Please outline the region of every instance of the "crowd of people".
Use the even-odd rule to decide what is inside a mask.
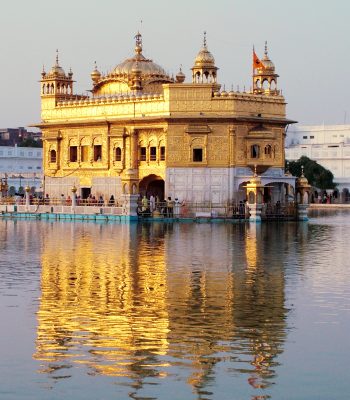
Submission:
[[[181,202],[177,197],[173,201],[170,196],[165,200],[161,201],[158,196],[151,194],[148,199],[145,195],[141,197],[138,203],[138,207],[137,211],[138,215],[148,216],[161,215],[171,218],[178,218],[182,213],[183,209],[181,208],[185,206],[185,201]]]
[[[58,197],[51,197],[46,193],[44,197],[40,196],[35,196],[30,193],[29,198],[30,204],[54,205],[58,205],[71,206],[73,202],[71,195],[66,196],[62,194]],[[119,202],[115,200],[114,195],[111,195],[108,200],[105,200],[103,196],[101,195],[97,197],[91,194],[87,198],[83,198],[80,196],[76,196],[76,205],[85,206],[119,206]],[[14,195],[14,202],[17,204],[25,204],[25,197],[20,195]]]

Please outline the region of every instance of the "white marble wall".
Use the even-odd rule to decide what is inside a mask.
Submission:
[[[242,200],[246,198],[245,188],[239,186],[249,181],[253,174],[252,169],[240,167],[241,168],[168,168],[166,172],[165,195],[169,196],[173,199],[177,197],[180,201],[185,200],[189,202],[210,202],[218,204],[223,204],[227,202]],[[294,178],[285,176],[282,168],[271,168],[263,174],[262,181],[263,185],[274,184],[278,182],[291,184],[294,188]],[[275,188],[274,198],[280,199],[279,189]]]
[[[232,168],[168,168],[166,172],[165,193],[173,199],[177,197],[180,201],[185,200],[191,202],[209,202],[222,204],[233,197],[234,187],[234,176]]]

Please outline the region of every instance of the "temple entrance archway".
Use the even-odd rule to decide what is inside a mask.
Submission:
[[[165,183],[163,179],[159,176],[153,174],[145,177],[140,181],[139,186],[139,192],[141,196],[145,196],[144,195],[148,198],[152,195],[155,197],[159,196],[158,197],[160,201],[164,200]]]

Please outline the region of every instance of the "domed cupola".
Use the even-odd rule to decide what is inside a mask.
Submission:
[[[277,90],[277,79],[279,76],[275,71],[275,65],[270,59],[268,55],[267,42],[265,42],[265,47],[264,56],[260,61],[255,52],[253,48],[253,92],[256,94],[261,94],[278,95],[280,90]]]
[[[141,70],[141,73],[144,79],[151,77],[156,77],[163,78],[169,81],[172,81],[165,71],[162,67],[155,63],[151,59],[147,59],[142,53],[142,37],[139,31],[135,37],[136,40],[135,53],[133,57],[126,60],[119,64],[114,68],[113,73],[117,75],[130,74],[136,67]]]
[[[206,38],[206,32],[204,32],[203,46],[197,55],[194,62],[194,66],[191,68],[192,72],[192,83],[212,83],[216,84],[217,80],[217,72],[218,68],[215,65],[215,60],[213,56],[207,47]]]
[[[170,77],[164,69],[152,60],[147,58],[143,54],[142,37],[139,31],[135,37],[136,42],[133,57],[126,59],[115,67],[109,74],[100,77],[99,81],[94,86],[93,92],[98,95],[101,94],[114,94],[138,91],[142,90],[149,93],[162,93],[162,84],[167,83],[173,83],[174,79]]]
[[[47,73],[47,77],[58,78],[65,78],[66,76],[65,72],[61,66],[59,65],[58,50],[56,50],[56,61],[54,65],[52,66],[51,70]]]
[[[95,64],[94,69],[90,75],[93,82],[95,85],[98,82],[101,77],[101,73],[99,72],[97,68],[97,64],[95,60]]]
[[[182,68],[180,66],[180,69],[178,73],[176,75],[176,82],[178,83],[182,83],[184,82],[186,77],[185,78],[185,74],[182,72]]]
[[[73,73],[70,69],[67,75],[60,65],[59,66],[58,49],[56,52],[56,62],[47,74],[44,70],[41,74],[42,78],[40,82],[41,82],[41,96],[53,96],[57,98],[65,97],[73,93]]]

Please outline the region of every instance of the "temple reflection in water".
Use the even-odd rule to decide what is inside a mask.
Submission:
[[[75,224],[48,224],[41,226],[45,231],[42,250],[41,298],[37,317],[38,323],[35,359],[43,361],[40,372],[63,377],[70,377],[69,367],[76,365],[87,366],[89,374],[100,374],[122,378],[137,391],[148,377],[159,379],[170,376],[171,366],[176,365],[187,382],[199,396],[211,395],[210,389],[220,368],[228,368],[232,374],[245,374],[248,388],[267,388],[274,380],[277,355],[282,352],[287,330],[284,286],[285,276],[283,261],[273,257],[274,246],[264,246],[263,236],[271,233],[270,242],[280,246],[279,229],[269,232],[269,225],[261,226],[198,224],[154,224],[142,224],[111,225]],[[289,228],[283,227],[284,235],[294,235],[300,227],[291,223]],[[294,242],[285,240],[289,247]]]

